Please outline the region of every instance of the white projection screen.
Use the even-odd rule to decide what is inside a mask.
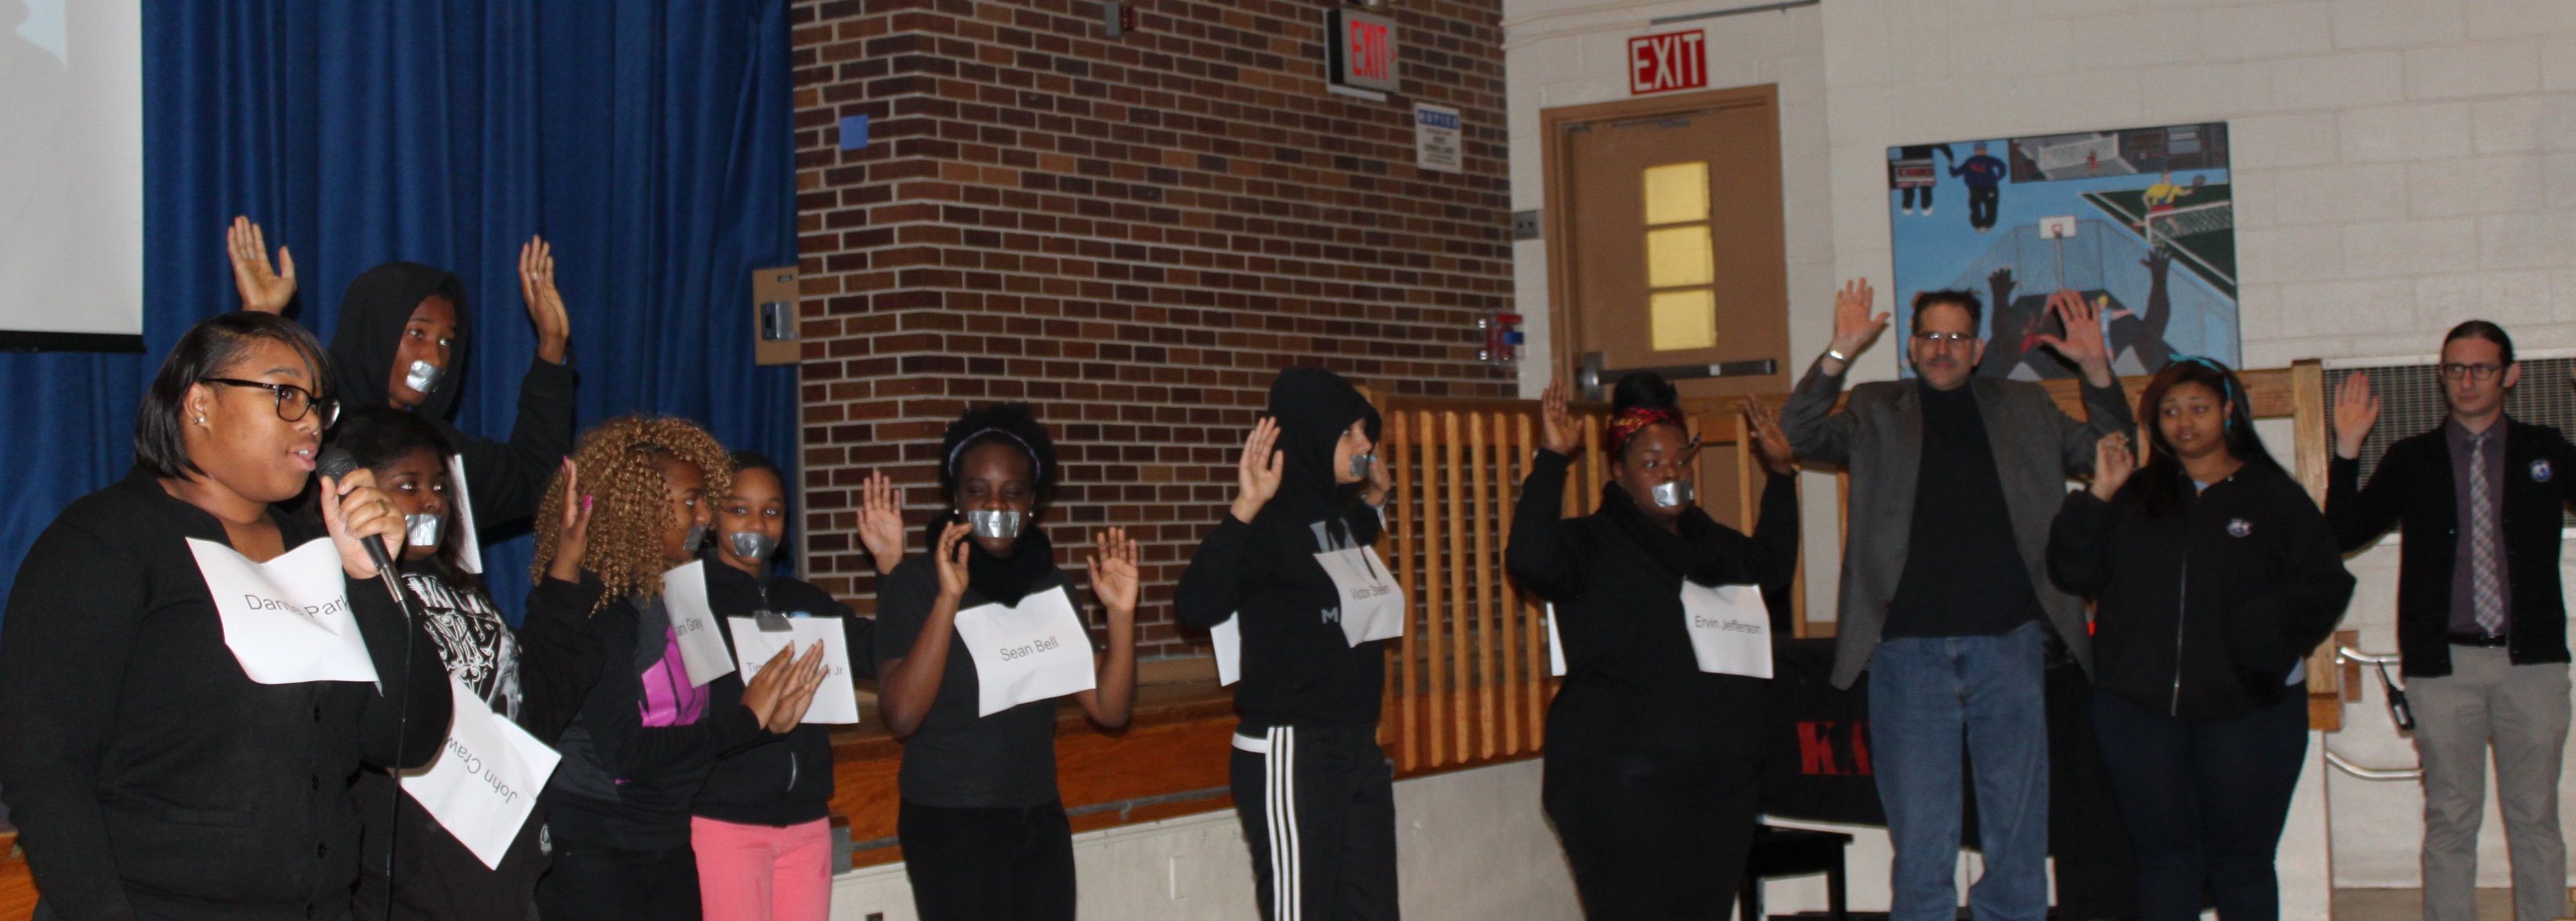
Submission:
[[[0,349],[138,351],[142,348],[143,250],[141,0],[0,0]]]

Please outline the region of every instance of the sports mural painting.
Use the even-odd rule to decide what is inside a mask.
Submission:
[[[2227,126],[2224,122],[1890,147],[1887,153],[1898,337],[1908,336],[1912,298],[1922,290],[1965,289],[1986,305],[1982,325],[1988,344],[1977,374],[2026,380],[2074,377],[2076,369],[2037,344],[2040,336],[2059,334],[2061,325],[2044,307],[2048,295],[2063,287],[2100,304],[2117,373],[2152,374],[2176,356],[2203,356],[2237,367],[2241,359]]]

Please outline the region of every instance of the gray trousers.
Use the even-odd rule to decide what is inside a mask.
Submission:
[[[2483,812],[2488,749],[2492,747],[2512,872],[2516,921],[2545,921],[2567,915],[2568,875],[2559,815],[2559,783],[2571,712],[2569,665],[2561,663],[2511,665],[2507,649],[2451,646],[2452,675],[2409,680],[2407,690],[2417,721],[2414,738],[2424,772],[2423,900],[2426,921],[2475,921],[2477,844]]]

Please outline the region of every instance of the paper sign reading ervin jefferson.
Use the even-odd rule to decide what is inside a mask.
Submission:
[[[403,775],[400,787],[489,868],[496,868],[530,816],[537,797],[560,760],[559,754],[513,723],[494,714],[479,696],[451,677],[450,684],[454,712],[451,729],[439,754],[428,767]]]
[[[708,597],[703,560],[694,561],[667,571],[662,576],[664,591],[662,599],[692,687],[701,687],[736,670],[723,638],[716,632],[719,628]]]
[[[329,538],[316,538],[265,563],[256,563],[220,542],[188,538],[189,545],[217,609],[227,645],[249,679],[261,684],[285,684],[318,681],[376,682],[378,676],[346,597],[347,582],[337,549]]]
[[[968,649],[975,665],[979,688],[979,717],[1026,703],[1095,688],[1095,668],[1087,630],[1072,606],[1068,588],[1055,588],[1024,597],[1016,607],[990,603],[957,613],[954,627]]]

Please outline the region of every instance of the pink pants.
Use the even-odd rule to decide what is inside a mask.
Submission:
[[[783,828],[732,823],[692,816],[692,845],[697,856],[704,921],[827,921],[829,913],[832,848],[828,818]]]

